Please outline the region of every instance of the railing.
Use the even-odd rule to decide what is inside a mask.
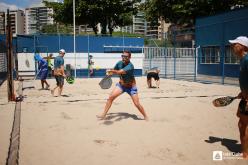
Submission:
[[[184,79],[192,81],[198,81],[206,83],[217,83],[237,85],[238,83],[238,77],[229,77],[222,75],[218,75],[219,72],[230,72],[230,68],[226,67],[224,71],[221,71],[223,68],[221,63],[215,64],[209,64],[208,68],[197,61],[202,58],[199,52],[200,48],[184,48],[162,47],[144,47],[143,70],[143,75],[145,75],[145,72],[151,68],[156,67],[160,68],[160,76],[162,77],[176,79]],[[208,73],[207,69],[208,70],[212,70],[216,67],[216,75],[204,74],[199,74],[199,69],[200,67],[204,68],[206,72],[204,73]],[[224,58],[221,59],[224,60]]]

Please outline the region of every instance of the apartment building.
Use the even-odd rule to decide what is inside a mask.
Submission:
[[[50,16],[53,14],[53,10],[50,8],[44,7],[45,6],[41,7],[36,7],[26,8],[25,11],[25,33],[28,34],[33,34],[40,33],[42,29],[43,26],[46,25],[53,24],[53,18]]]
[[[10,18],[11,24],[11,28],[13,35],[20,34],[24,34],[24,20],[25,16],[23,11],[21,10],[17,10],[13,11],[10,11]]]
[[[5,12],[0,12],[0,34],[5,34]]]
[[[144,13],[142,12],[138,12],[137,14],[133,16],[133,25],[129,26],[122,27],[121,30],[123,32],[133,33],[140,34],[147,37],[156,39],[157,37],[158,39],[158,26],[151,26],[150,22],[147,22],[145,19]]]
[[[9,11],[10,18],[10,22],[11,30],[13,35],[22,34],[24,34],[24,18],[25,16],[23,11],[21,10],[11,10],[13,11]],[[4,34],[6,33],[7,17],[7,12],[0,12],[0,34]]]

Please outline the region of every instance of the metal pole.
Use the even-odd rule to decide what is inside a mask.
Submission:
[[[76,77],[76,69],[77,71],[76,66],[76,44],[75,40],[76,42],[75,31],[75,0],[73,0],[73,20],[74,34],[74,69],[75,67],[74,75],[75,79]]]
[[[59,49],[60,51],[61,47],[60,44],[61,46],[60,41],[60,34],[58,34],[59,38]]]
[[[124,34],[123,33],[123,51],[126,49],[124,47],[125,47]]]
[[[89,33],[88,36],[88,42],[87,46],[88,52],[88,79],[90,76],[90,66],[89,61],[90,63],[89,54]]]
[[[59,27],[58,26],[59,26],[57,22],[57,29],[58,38],[59,50],[61,49],[60,46],[60,36]]]
[[[36,38],[34,33],[34,40],[33,38],[34,42],[33,45],[34,43],[34,56],[36,53]],[[35,76],[37,73],[37,61],[35,61]]]
[[[14,53],[15,61],[15,72],[16,80],[19,80],[19,75],[18,62],[18,55],[17,57],[18,51],[18,35],[16,35],[16,47],[15,45],[16,48]]]
[[[176,78],[176,31],[173,30],[173,51],[174,65],[174,76],[173,76],[175,80]]]
[[[225,57],[224,51],[221,51],[221,56],[220,54],[221,57],[220,58],[221,62],[220,62],[222,66],[222,75],[221,84],[224,84],[225,82],[225,59],[224,55]],[[221,46],[221,50],[224,50],[224,46]]]
[[[165,57],[164,62],[164,68],[165,69],[164,74],[166,79],[167,71],[167,64],[168,50],[166,46],[164,52],[165,52],[165,56],[163,57]]]
[[[199,46],[195,48],[195,55],[194,64],[195,62],[194,71],[194,81],[196,82],[197,75],[197,71],[198,59],[197,61],[198,57],[198,49],[200,48],[200,44]]]
[[[222,65],[222,78],[221,83],[224,84],[225,82],[225,44],[224,46],[225,38],[224,32],[225,30],[225,23],[223,23],[222,26],[222,41],[220,49],[220,58],[221,62],[220,62]]]
[[[8,8],[7,13],[7,33],[6,37],[7,43],[6,41],[7,45],[7,74],[8,78],[7,76],[8,84],[7,86],[8,90],[8,101],[15,101],[14,87],[13,78],[13,61],[12,52],[13,54],[12,49],[12,37],[11,26],[9,10]]]

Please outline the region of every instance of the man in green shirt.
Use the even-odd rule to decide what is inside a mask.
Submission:
[[[52,95],[55,96],[54,93],[57,88],[58,90],[58,96],[61,96],[64,84],[64,79],[66,76],[64,70],[64,60],[65,50],[63,49],[62,48],[59,52],[59,56],[55,57],[54,62],[54,74],[56,81],[57,86],[52,90],[51,91]]]
[[[107,74],[110,75],[115,74],[119,75],[120,79],[119,83],[116,84],[116,86],[111,93],[109,97],[105,106],[104,112],[100,115],[96,116],[101,119],[105,119],[107,113],[111,106],[113,101],[124,92],[128,93],[131,97],[133,102],[143,116],[145,120],[148,120],[148,118],[142,105],[140,104],[138,95],[138,91],[136,86],[136,82],[134,76],[134,67],[132,63],[130,61],[131,57],[131,53],[128,51],[124,51],[122,57],[122,61],[120,61],[115,65],[114,69],[111,69],[107,71]]]

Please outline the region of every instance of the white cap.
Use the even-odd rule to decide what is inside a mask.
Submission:
[[[60,49],[60,51],[58,52],[65,53],[65,50],[64,49]]]
[[[248,49],[248,38],[245,36],[241,36],[237,37],[237,38],[233,40],[229,40],[229,41],[231,44],[238,43],[242,45],[247,47]]]

